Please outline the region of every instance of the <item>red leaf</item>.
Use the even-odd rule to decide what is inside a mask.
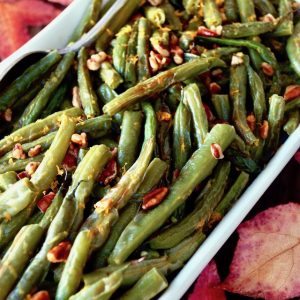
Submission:
[[[59,14],[60,10],[56,9],[53,5],[44,2],[40,0],[0,0],[0,59],[3,59],[8,56],[30,39],[28,28],[30,26],[42,26],[47,24]]]
[[[222,287],[229,291],[252,297],[268,299],[286,299],[293,298],[300,295],[300,279],[299,275],[300,261],[300,205],[295,203],[291,203],[267,209],[267,210],[260,213],[251,220],[246,222],[239,226],[238,231],[240,238],[230,268],[230,274],[222,285]]]
[[[74,0],[48,0],[48,2],[51,2],[60,4],[66,6],[67,6]]]
[[[220,283],[220,279],[217,270],[216,264],[214,260],[212,260],[206,267],[202,272],[198,278],[194,287],[194,289],[191,295],[189,295],[188,300],[225,300],[226,298],[224,291],[217,287]]]

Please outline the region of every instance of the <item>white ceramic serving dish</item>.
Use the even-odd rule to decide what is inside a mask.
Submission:
[[[173,300],[180,299],[195,280],[200,273],[242,221],[255,204],[299,148],[300,146],[300,125],[297,130],[292,134],[280,148],[276,154],[265,168],[243,194],[234,206],[208,237],[205,241],[174,279],[167,290],[163,294],[160,298],[162,300]],[[4,61],[0,63],[0,76],[11,64],[25,53],[31,51],[58,48],[65,46],[74,29],[83,15],[91,0],[75,0],[72,4],[52,22],[22,47]],[[103,0],[104,5],[108,0]]]

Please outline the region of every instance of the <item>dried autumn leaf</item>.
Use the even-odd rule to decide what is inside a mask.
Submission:
[[[291,203],[270,208],[260,213],[251,220],[246,222],[239,226],[238,231],[240,237],[235,252],[233,260],[230,267],[230,272],[222,286],[226,290],[236,293],[257,298],[272,299],[278,299],[282,300],[300,296],[300,280],[299,276],[300,260],[300,205],[295,203]]]
[[[66,6],[70,4],[73,0],[48,0],[48,2],[51,2],[60,4]]]
[[[47,24],[61,12],[52,5],[40,0],[0,0],[0,59],[3,59],[8,56],[30,39],[30,35],[28,29],[30,27],[42,26]]]
[[[212,260],[206,267],[202,272],[198,278],[194,287],[193,293],[189,295],[188,300],[226,300],[226,297],[224,291],[218,287],[220,280],[217,269],[216,264],[214,260]]]

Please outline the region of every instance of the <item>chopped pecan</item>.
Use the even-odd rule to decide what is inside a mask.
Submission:
[[[87,65],[88,69],[92,71],[96,71],[99,70],[100,67],[102,62],[106,60],[107,56],[107,54],[105,52],[101,51],[100,52],[92,55],[91,56],[87,61]]]
[[[29,296],[28,300],[49,300],[51,299],[49,294],[48,291],[44,290],[43,291],[39,291],[34,294]]]
[[[172,116],[169,112],[161,111],[159,111],[156,113],[157,117],[157,118],[159,122],[166,121],[167,121],[167,122],[171,120]]]
[[[24,153],[22,145],[20,143],[16,143],[12,151],[12,157],[16,159],[24,159],[26,158],[26,154]]]
[[[25,178],[25,177],[30,178],[30,177],[26,171],[23,171],[19,173],[18,172],[17,176],[19,180]]]
[[[261,125],[259,129],[259,133],[262,139],[265,139],[263,140],[267,139],[269,130],[269,125],[268,121],[264,120],[262,125]]]
[[[237,53],[232,56],[231,65],[231,66],[235,66],[238,65],[243,64],[244,60],[243,58],[243,54],[239,52],[240,53]]]
[[[82,105],[79,92],[79,88],[78,86],[74,86],[72,90],[72,105],[75,107],[82,108]]]
[[[197,33],[199,36],[210,37],[216,37],[220,35],[216,30],[212,30],[207,28],[208,27],[200,26],[199,25],[197,32]]]
[[[42,146],[40,145],[36,145],[35,147],[31,148],[28,152],[28,156],[30,157],[34,157],[41,153],[42,151]]]
[[[171,52],[173,56],[173,61],[178,65],[183,63],[184,61],[184,51],[178,46],[176,46],[171,48]]]
[[[212,143],[210,149],[211,147],[211,152],[214,158],[217,159],[223,159],[224,157],[221,146],[220,145],[216,143]]]
[[[152,6],[156,6],[160,5],[163,1],[164,0],[148,0],[148,1]]]
[[[168,188],[166,187],[163,187],[155,189],[145,195],[144,194],[142,208],[145,210],[149,209],[161,203],[168,193]]]
[[[284,95],[284,99],[285,101],[289,101],[294,99],[300,96],[300,85],[289,85],[288,87],[287,85]]]
[[[12,110],[9,108],[8,108],[1,114],[0,115],[0,116],[3,120],[7,122],[11,122],[12,118]]]
[[[76,134],[78,133],[73,134],[71,138],[71,142],[78,145],[82,148],[86,148],[88,144],[87,137],[86,133],[84,132],[80,133],[82,134]]]
[[[42,213],[45,213],[49,206],[51,205],[52,201],[54,198],[56,194],[53,192],[51,192],[47,194],[42,197],[41,199],[37,201],[37,205],[39,209],[40,209]]]
[[[47,254],[47,258],[49,262],[54,263],[58,263],[65,262],[67,259],[69,255],[71,248],[71,243],[68,241],[64,241],[53,247]]]
[[[116,178],[117,174],[117,163],[115,158],[112,158],[107,164],[105,168],[99,177],[98,181],[102,184],[105,185],[109,184],[112,181]]]
[[[211,93],[212,94],[216,94],[220,92],[221,90],[221,86],[215,82],[211,82],[209,85],[209,89]]]
[[[249,114],[246,119],[248,125],[252,132],[254,132],[256,125],[256,119],[254,115],[253,114]]]
[[[274,70],[273,68],[269,63],[263,62],[261,65],[262,70],[265,75],[270,76],[270,77],[274,75]]]
[[[69,171],[74,169],[77,165],[77,161],[79,149],[78,148],[75,144],[71,143],[62,164],[64,169],[69,170]]]
[[[25,168],[26,173],[30,176],[32,176],[35,172],[40,164],[40,162],[31,162],[27,164]]]

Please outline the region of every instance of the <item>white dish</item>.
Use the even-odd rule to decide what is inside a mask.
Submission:
[[[280,148],[267,166],[247,189],[234,206],[212,232],[201,246],[174,279],[171,283],[169,287],[160,298],[162,300],[173,300],[180,299],[191,285],[200,273],[242,221],[255,204],[299,148],[300,146],[300,125],[297,130],[292,134]],[[75,0],[72,4],[52,22],[27,43],[0,64],[0,75],[19,57],[28,52],[47,49],[60,48],[65,46],[88,6],[91,0]],[[104,0],[103,5],[109,1]]]

